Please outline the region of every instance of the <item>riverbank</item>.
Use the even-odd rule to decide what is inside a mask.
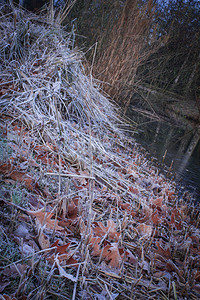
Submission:
[[[82,54],[73,47],[73,34],[67,34],[58,23],[38,20],[36,16],[20,10],[13,13],[12,9],[7,13],[3,12],[1,32],[3,44],[1,55],[2,79],[1,104],[0,201],[1,205],[0,238],[1,259],[0,266],[0,291],[5,299],[127,299],[157,299],[161,298],[198,299],[200,282],[199,265],[200,261],[199,244],[200,233],[198,207],[193,207],[190,194],[186,193],[180,197],[174,181],[169,172],[164,176],[135,141],[125,135],[121,128],[126,126],[125,121],[119,117],[118,110],[101,92],[93,77],[85,73],[81,60]]]

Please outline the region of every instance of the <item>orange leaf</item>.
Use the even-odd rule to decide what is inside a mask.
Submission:
[[[68,248],[69,248],[70,242],[67,243],[67,244],[60,246],[58,246],[58,244],[59,240],[58,240],[52,244],[51,247],[57,247],[56,252],[57,253],[61,254],[65,254],[66,253]]]

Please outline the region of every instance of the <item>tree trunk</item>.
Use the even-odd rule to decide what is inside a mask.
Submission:
[[[197,72],[198,68],[200,65],[200,53],[199,53],[196,63],[195,63],[191,74],[187,84],[186,87],[185,91],[186,95],[189,94],[189,91],[195,76]]]
[[[198,126],[189,145],[185,154],[184,155],[181,163],[177,173],[178,176],[182,174],[183,171],[187,165],[188,162],[195,148],[200,140],[200,126]]]

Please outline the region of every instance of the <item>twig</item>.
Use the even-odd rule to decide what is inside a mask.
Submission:
[[[73,293],[72,300],[75,300],[76,296],[76,292],[78,280],[80,268],[80,264],[79,263],[77,272],[76,277],[76,281],[74,285]]]
[[[69,174],[64,174],[60,173],[62,174],[56,173],[52,173],[46,172],[48,173],[44,173],[44,175],[54,176],[67,177],[83,178],[92,179],[93,179],[94,181],[95,177],[92,177],[87,175],[83,175]]]

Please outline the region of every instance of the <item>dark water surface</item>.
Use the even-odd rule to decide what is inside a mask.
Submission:
[[[151,156],[154,156],[161,163],[165,163],[168,167],[172,166],[172,170],[176,175],[177,181],[181,183],[184,187],[192,193],[196,201],[200,202],[200,143],[198,142],[191,154],[191,151],[194,133],[191,129],[183,129],[178,126],[148,118],[143,116],[138,116],[138,114],[131,114],[131,119],[139,124],[137,128],[137,132],[134,137],[143,147],[147,149]]]

